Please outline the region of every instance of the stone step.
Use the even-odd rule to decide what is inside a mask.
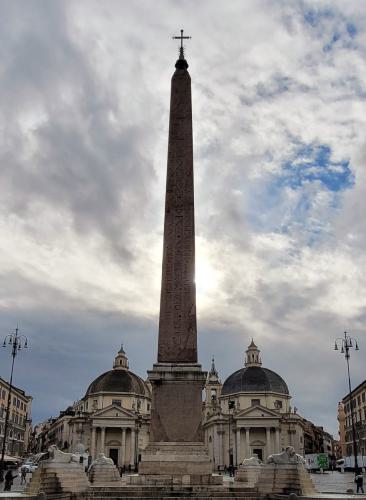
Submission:
[[[175,500],[178,498],[181,500],[207,500],[215,498],[220,498],[220,500],[231,500],[234,498],[243,499],[241,500],[249,499],[253,500],[254,498],[258,500],[262,498],[257,494],[259,493],[251,493],[241,494],[234,497],[232,496],[223,496],[217,497],[214,495],[197,496],[193,494],[192,495],[170,496],[162,496],[160,495],[152,497],[151,496],[145,497],[147,496],[123,496],[107,497],[114,500],[136,500],[137,497],[140,500],[150,500],[153,498],[158,499],[171,500]],[[99,497],[93,497],[94,499],[99,500],[103,500],[105,499],[104,495]]]
[[[246,489],[248,490],[229,491],[200,491],[202,492],[193,491],[189,492],[185,491],[177,491],[173,492],[169,491],[144,491],[146,492],[138,491],[133,491],[103,492],[89,494],[90,498],[96,499],[101,497],[110,499],[117,497],[133,497],[137,498],[142,497],[150,498],[163,497],[179,497],[186,496],[205,497],[209,496],[217,498],[234,498],[251,494],[257,494],[256,489]]]
[[[176,494],[172,494],[168,492],[164,493],[159,493],[157,492],[147,495],[145,493],[133,494],[122,492],[124,493],[109,495],[94,495],[88,498],[93,498],[93,500],[102,500],[108,498],[109,500],[122,499],[147,499],[151,500],[157,498],[172,499],[195,498],[203,500],[207,498],[216,498],[222,500],[238,498],[254,498],[258,497],[258,492],[254,491],[241,492],[237,492],[230,494],[221,493],[217,494],[214,492],[207,492],[198,495],[196,492],[186,493],[188,492],[177,492]]]
[[[213,487],[197,486],[184,487],[166,486],[144,486],[122,486],[124,487],[107,486],[105,487],[93,486],[89,489],[91,494],[100,492],[104,494],[109,492],[113,493],[134,492],[136,491],[141,492],[147,492],[151,491],[158,492],[184,492],[188,493],[195,492],[222,492],[226,493],[235,492],[239,492],[256,491],[254,487],[248,487],[243,485],[230,487],[220,486]]]

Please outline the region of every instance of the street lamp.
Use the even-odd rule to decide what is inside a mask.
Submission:
[[[229,419],[229,461],[230,475],[231,475],[233,467],[233,456],[231,444],[231,415],[230,411],[231,409],[235,410],[236,406],[235,407],[235,402],[234,400],[230,400],[228,401]]]
[[[17,326],[14,333],[7,335],[4,339],[3,344],[3,348],[6,348],[8,345],[11,346],[11,353],[12,359],[11,372],[9,386],[5,420],[1,455],[0,468],[0,482],[4,482],[4,460],[6,444],[10,413],[12,384],[14,365],[15,358],[18,353],[23,347],[26,348],[28,347],[27,337],[18,334],[18,326]]]
[[[357,447],[355,426],[354,415],[354,407],[351,392],[350,367],[349,368],[350,354],[350,348],[354,348],[356,352],[359,350],[358,341],[354,338],[349,336],[345,330],[343,337],[336,338],[335,343],[334,350],[339,350],[338,347],[337,341],[339,341],[341,349],[340,352],[345,355],[347,366],[348,383],[349,389],[350,398],[351,420],[352,426],[353,448],[354,457],[355,463],[355,470],[358,471]]]

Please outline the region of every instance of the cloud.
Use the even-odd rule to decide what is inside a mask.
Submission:
[[[0,21],[0,88],[2,99],[0,146],[1,173],[0,222],[1,331],[8,332],[19,322],[23,332],[29,336],[31,349],[17,361],[17,383],[34,394],[34,421],[56,413],[84,393],[91,380],[110,367],[120,341],[124,340],[132,369],[143,375],[155,360],[160,283],[170,80],[178,50],[170,38],[182,26],[194,38],[186,44],[192,82],[194,128],[198,306],[200,359],[207,368],[214,353],[222,379],[242,366],[244,350],[252,335],[261,349],[265,365],[279,372],[288,383],[301,414],[336,433],[336,403],[347,391],[344,374],[330,347],[345,328],[361,339],[365,314],[365,201],[365,142],[364,133],[366,69],[366,7],[357,2],[302,1],[196,2],[101,2],[26,3],[19,1],[2,2]],[[360,357],[352,358],[352,375],[356,384],[364,379]],[[8,376],[4,362],[0,375]]]

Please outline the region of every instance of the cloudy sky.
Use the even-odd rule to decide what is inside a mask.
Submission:
[[[366,247],[366,3],[359,1],[229,0],[136,0],[77,1],[0,0],[0,332],[3,337],[18,325],[31,346],[16,358],[15,383],[34,396],[33,419],[37,423],[82,397],[91,380],[110,368],[121,341],[125,346],[132,370],[144,377],[156,359],[170,82],[179,49],[171,38],[183,27],[192,38],[186,45],[192,84],[194,124],[199,359],[207,370],[213,353],[222,379],[243,366],[244,352],[252,336],[262,351],[263,365],[280,373],[287,382],[299,413],[336,434],[336,404],[347,392],[345,359],[333,350],[334,340],[346,330],[359,339],[361,351],[352,354],[351,369],[354,386],[365,379]],[[0,350],[0,377],[9,378],[10,350]]]

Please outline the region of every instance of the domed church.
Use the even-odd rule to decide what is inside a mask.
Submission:
[[[68,423],[70,431],[69,441],[71,450],[81,443],[90,451],[91,458],[96,458],[99,453],[103,452],[106,456],[111,457],[118,466],[128,469],[135,469],[139,459],[139,452],[147,446],[151,398],[150,388],[141,378],[129,370],[128,360],[122,345],[114,360],[113,368],[97,377],[88,387],[85,395],[74,407],[75,415]]]
[[[204,407],[203,427],[209,452],[216,469],[222,469],[231,465],[238,465],[245,459],[257,454],[260,459],[265,460],[268,455],[281,452],[287,446],[292,445],[299,454],[304,454],[304,441],[302,419],[290,406],[291,398],[287,385],[281,376],[269,369],[262,367],[262,363],[259,349],[252,340],[246,351],[244,366],[232,374],[221,384],[214,361],[208,374],[205,389],[206,395]]]
[[[257,454],[263,460],[270,454],[279,452],[289,445],[293,446],[298,454],[304,455],[304,419],[290,407],[291,398],[287,385],[281,376],[269,369],[262,366],[259,349],[252,340],[246,351],[244,366],[229,376],[222,385],[213,360],[206,380],[202,422],[206,443],[215,470],[222,470],[230,465],[238,465],[245,459]],[[82,444],[94,460],[102,451],[106,456],[111,457],[118,466],[126,470],[137,470],[141,452],[148,444],[151,407],[151,392],[148,383],[131,371],[125,351],[122,346],[114,359],[113,368],[98,376],[88,387],[84,397],[53,421],[47,432],[47,439],[37,451],[45,451],[50,444],[56,444],[63,449],[71,451],[76,449]]]

